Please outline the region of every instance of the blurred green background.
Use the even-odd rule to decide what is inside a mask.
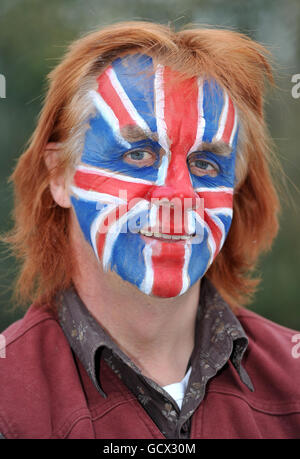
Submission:
[[[11,228],[12,190],[7,181],[34,128],[44,95],[46,76],[62,56],[68,44],[88,31],[123,20],[146,20],[173,24],[177,29],[189,23],[214,25],[242,32],[264,44],[273,54],[276,64],[278,90],[269,94],[266,109],[267,122],[276,145],[277,153],[287,177],[287,193],[281,193],[282,211],[280,232],[271,252],[262,258],[258,270],[263,280],[251,308],[260,314],[283,325],[300,330],[299,270],[300,248],[300,215],[299,208],[300,166],[299,153],[300,131],[300,100],[292,97],[292,75],[300,73],[300,0],[251,0],[247,1],[229,0],[106,0],[52,0],[48,2],[40,0],[0,0],[0,73],[6,78],[6,98],[0,99],[0,143],[1,147],[0,162],[0,213],[2,234]],[[7,252],[2,245],[0,271],[1,298],[0,313],[0,331],[25,313],[23,309],[12,310],[11,298],[16,269],[14,260],[7,256]]]

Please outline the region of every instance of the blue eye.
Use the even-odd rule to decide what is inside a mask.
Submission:
[[[135,165],[139,167],[146,167],[150,166],[154,164],[156,160],[156,156],[154,152],[150,151],[142,150],[134,150],[126,153],[123,157],[124,161],[129,164]]]
[[[148,153],[143,151],[133,151],[135,152],[131,152],[128,156],[133,160],[142,160],[146,158],[147,158]]]
[[[198,158],[193,155],[191,155],[188,161],[191,173],[197,176],[202,176],[209,175],[210,177],[214,177],[218,175],[219,171],[219,169],[217,165],[211,162],[201,158]]]
[[[206,161],[202,160],[198,160],[194,161],[194,163],[195,167],[206,170],[208,170],[213,167]]]

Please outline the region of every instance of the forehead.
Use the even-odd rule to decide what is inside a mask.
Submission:
[[[96,115],[91,127],[97,131],[99,135],[109,131],[113,133],[114,140],[126,147],[130,147],[127,136],[130,132],[139,137],[153,137],[154,132],[160,145],[167,151],[173,145],[183,146],[186,153],[197,147],[198,143],[205,142],[221,141],[232,145],[235,137],[237,122],[236,112],[229,96],[216,81],[204,79],[200,77],[187,78],[168,67],[153,61],[150,56],[142,54],[133,54],[123,57],[117,58],[97,79],[96,91],[91,91],[94,104],[96,108]]]

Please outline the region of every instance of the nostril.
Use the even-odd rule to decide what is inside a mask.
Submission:
[[[149,195],[150,199],[157,200],[161,202],[165,202],[165,203],[171,200],[175,195],[175,190],[171,187],[162,186],[159,186],[152,188],[149,193]]]
[[[198,209],[201,204],[201,200],[197,194],[192,189],[192,192],[180,192],[176,190],[169,188],[164,187],[160,189],[158,187],[152,190],[146,197],[151,203],[157,207],[161,207],[180,208],[187,211],[192,209],[194,210]]]
[[[194,205],[199,198],[197,194],[193,188],[185,189],[177,187],[157,186],[149,190],[146,197],[149,199],[156,199],[160,201],[160,203],[167,203],[174,199],[184,200],[185,199],[190,199]]]

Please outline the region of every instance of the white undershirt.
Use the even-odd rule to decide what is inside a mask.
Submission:
[[[188,383],[192,367],[190,367],[183,379],[179,382],[170,384],[169,385],[163,386],[163,389],[169,393],[171,397],[175,400],[180,409],[181,409],[182,403],[184,396]]]

